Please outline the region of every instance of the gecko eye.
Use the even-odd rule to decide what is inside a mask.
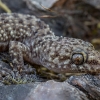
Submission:
[[[72,52],[71,60],[72,62],[73,63],[77,65],[80,65],[87,61],[87,53],[85,52],[83,51],[85,50],[79,49],[75,50]]]
[[[84,60],[84,58],[82,54],[73,54],[71,60],[72,58],[72,62],[77,65],[79,65],[83,64]]]

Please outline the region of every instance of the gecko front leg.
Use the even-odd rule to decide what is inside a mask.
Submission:
[[[28,72],[29,71],[32,71],[32,68],[29,70],[26,68],[26,69],[25,71],[24,60],[25,60],[29,61],[27,60],[31,61],[32,60],[31,53],[29,47],[22,43],[17,41],[10,41],[9,46],[9,53],[12,59],[13,65],[13,71],[17,72],[18,70],[20,73],[24,70],[25,73],[27,69]]]

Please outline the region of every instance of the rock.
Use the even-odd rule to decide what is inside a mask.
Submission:
[[[100,9],[100,0],[82,0],[88,4],[89,4],[93,6],[98,9]]]
[[[100,100],[100,75],[82,75],[78,76],[72,76],[67,80],[63,82],[57,82],[53,80],[50,80],[46,82],[36,82],[28,84],[11,85],[4,85],[0,86],[0,100]]]
[[[58,1],[59,0],[24,0],[29,8],[29,9],[34,10],[34,6],[35,7],[41,10],[46,10],[52,7],[54,3]]]
[[[6,85],[0,86],[0,100],[25,100],[25,99],[30,91],[32,90],[30,89],[34,89],[36,86],[36,84],[23,84],[19,85],[14,85],[4,86]]]
[[[71,76],[67,81],[68,83],[76,87],[82,91],[86,94],[87,94],[88,97],[92,99],[89,100],[93,99],[94,100],[100,100],[100,75],[82,75],[80,76]]]
[[[25,100],[90,100],[88,99],[87,99],[86,95],[78,89],[72,86],[66,82],[58,82],[51,80],[49,81],[48,81],[44,83],[42,83],[38,85],[37,86],[34,90],[32,89],[28,96],[27,96]]]

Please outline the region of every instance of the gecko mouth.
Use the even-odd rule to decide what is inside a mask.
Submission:
[[[85,51],[79,48],[75,50],[72,52],[71,58],[71,62],[77,65],[81,65],[85,63],[87,60],[88,56],[86,52],[83,52]]]

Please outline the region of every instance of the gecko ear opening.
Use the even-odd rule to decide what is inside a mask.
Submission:
[[[77,65],[81,65],[87,61],[87,58],[88,56],[86,52],[83,52],[85,51],[79,48],[78,48],[72,52],[71,59],[72,63],[76,64]]]

